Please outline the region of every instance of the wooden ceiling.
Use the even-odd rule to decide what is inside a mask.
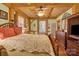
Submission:
[[[7,5],[9,7],[15,8],[23,12],[30,18],[56,18],[63,13],[72,7],[74,4],[70,4],[62,3],[5,3],[5,5]],[[38,10],[40,7],[41,5],[43,8],[44,16],[40,17],[36,14],[39,12]]]

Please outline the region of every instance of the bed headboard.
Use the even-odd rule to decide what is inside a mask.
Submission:
[[[1,28],[8,27],[8,28],[11,27],[15,27],[17,26],[12,23],[3,23],[5,24],[0,25]]]
[[[22,32],[22,27],[19,27],[15,25],[12,23],[7,23],[0,25],[0,33],[1,33],[3,38],[9,37],[21,34]]]

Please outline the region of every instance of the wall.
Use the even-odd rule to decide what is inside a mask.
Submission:
[[[57,20],[58,21],[60,22],[58,26],[59,28],[60,26],[60,30],[65,29],[66,31],[67,27],[67,22],[66,24],[67,20],[66,19],[62,20],[64,14],[68,13],[72,15],[73,14],[72,9],[71,7],[70,9],[65,12],[58,17]]]
[[[55,24],[56,25],[56,19],[48,19],[48,34],[51,34],[53,32],[54,35],[56,33],[54,33],[56,30],[56,26],[53,26]],[[38,29],[37,24],[37,20],[34,20],[31,24],[31,30],[33,31],[37,31],[37,27]]]
[[[55,35],[56,29],[56,19],[48,19],[48,34],[52,34],[51,33],[54,35]]]
[[[32,20],[33,22],[31,24],[31,31],[36,31],[37,34],[37,20]]]
[[[18,27],[22,27],[22,33],[24,33],[24,17],[22,16],[18,16]]]
[[[26,18],[26,32],[30,31],[29,30],[29,27],[28,18]]]
[[[2,10],[8,12],[9,10],[10,9],[6,6],[0,3],[0,10]],[[9,21],[9,20],[0,19],[0,25],[6,23],[10,22]]]
[[[57,20],[61,20],[64,14],[68,12],[68,13],[72,14],[72,8],[71,8],[64,13],[60,15],[57,19]]]

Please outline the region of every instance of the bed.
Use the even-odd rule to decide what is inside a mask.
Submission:
[[[3,35],[4,32],[4,36],[1,37],[6,37],[1,39],[3,40],[0,40],[0,46],[2,46],[6,49],[2,49],[4,50],[0,51],[2,56],[3,55],[7,55],[6,54],[9,56],[50,56],[48,55],[54,56],[54,53],[53,48],[49,39],[47,35],[40,34],[42,35],[38,34],[22,34],[21,31],[22,33],[21,28],[17,27],[14,27],[13,25],[10,27],[8,26],[2,26],[6,24],[3,24],[0,29],[0,31]],[[8,29],[5,28],[7,27]],[[7,35],[9,36],[6,36]]]
[[[37,35],[37,34],[20,34],[21,35],[13,36],[13,37],[6,38],[3,40],[0,41],[0,45],[4,46],[4,48],[6,48],[6,50],[9,56],[26,56],[29,55],[30,56],[31,55],[31,56],[36,54],[29,54],[29,53],[39,52],[37,53],[38,54],[38,53],[43,53],[43,54],[40,54],[40,55],[44,55],[45,57],[46,55],[48,56],[48,55],[54,56],[54,52],[51,44],[49,38],[46,35],[40,35],[41,34]],[[14,49],[14,50],[13,49]],[[13,51],[12,50],[13,50]],[[44,53],[45,53],[45,54]]]

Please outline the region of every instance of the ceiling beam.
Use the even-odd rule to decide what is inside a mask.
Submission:
[[[36,12],[33,11],[35,10],[31,10],[30,8],[30,10],[33,14],[31,15],[34,15],[38,18],[39,17]]]
[[[48,13],[48,17],[49,19],[54,8],[51,8],[49,14]]]
[[[30,18],[29,16],[24,13],[24,12],[19,9],[14,8],[16,9],[15,10],[19,13],[20,13],[25,16],[25,17]]]
[[[57,17],[57,18],[67,11],[70,9],[66,9],[68,10],[63,11],[63,13],[59,14]]]
[[[58,17],[48,17],[50,18],[46,17],[42,17],[44,18],[39,17],[35,18],[31,17],[30,19],[34,19],[32,20],[39,19],[56,19]]]

